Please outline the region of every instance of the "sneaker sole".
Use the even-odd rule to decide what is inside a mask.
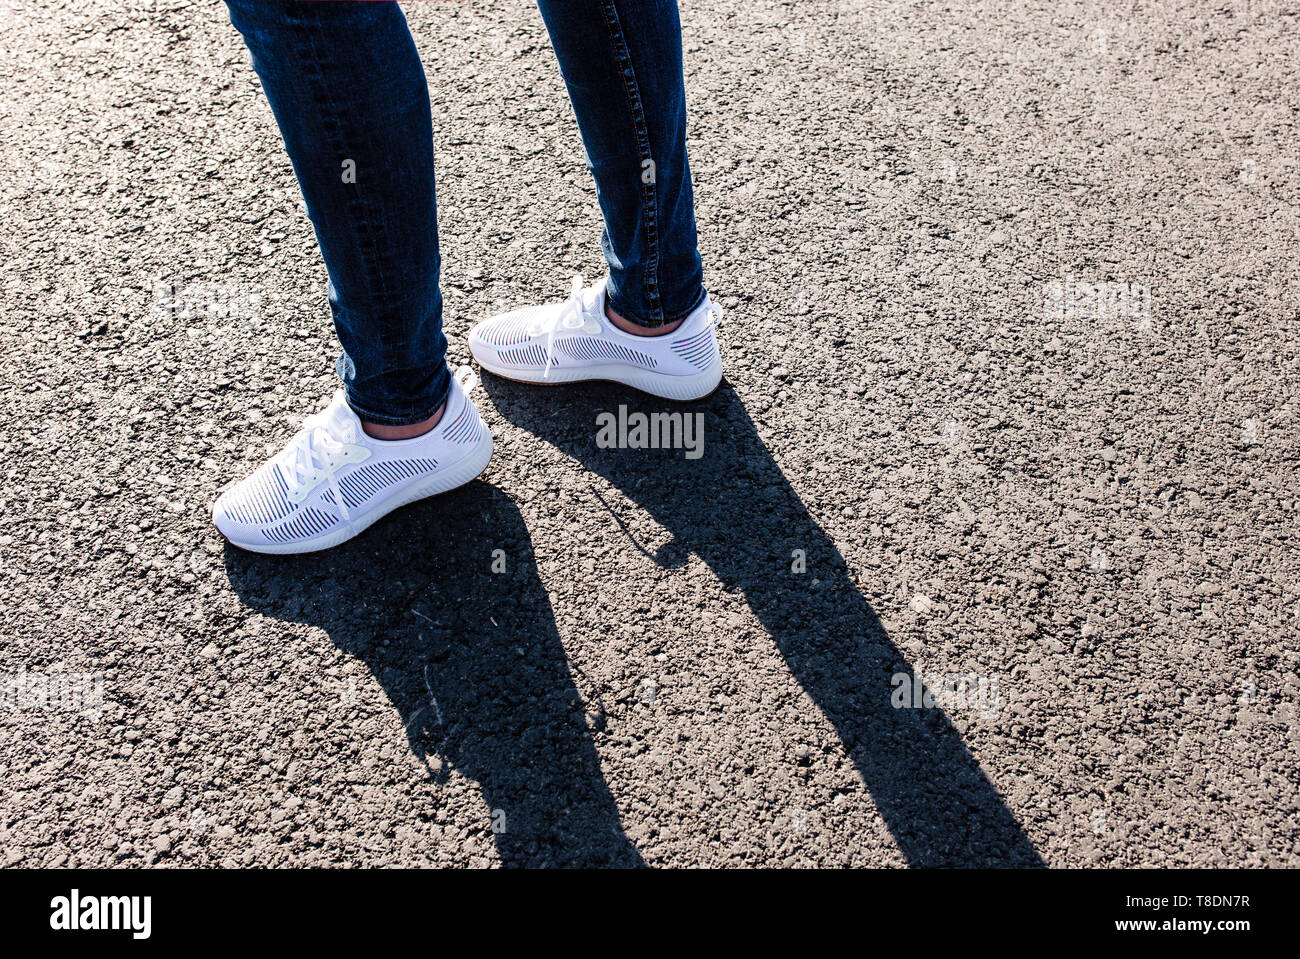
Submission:
[[[720,362],[697,375],[673,376],[620,365],[603,365],[572,369],[552,367],[549,377],[544,377],[541,371],[524,370],[502,366],[476,356],[481,367],[502,378],[526,384],[547,386],[589,381],[609,381],[632,387],[656,397],[678,401],[698,400],[711,394],[721,382],[722,370]]]
[[[279,555],[308,553],[327,549],[352,539],[391,512],[416,501],[453,490],[470,482],[483,472],[491,458],[494,444],[491,434],[485,430],[485,436],[467,455],[448,468],[436,472],[426,480],[395,494],[383,503],[343,527],[310,539],[290,544],[262,543],[252,544],[240,543],[223,536],[231,545],[250,552]]]

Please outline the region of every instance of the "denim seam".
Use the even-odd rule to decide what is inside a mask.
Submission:
[[[361,194],[363,178],[359,178],[344,195],[344,203],[357,224],[355,238],[364,268],[367,282],[377,304],[388,308],[396,291],[385,278],[382,249],[385,245],[377,234],[384,230],[373,231],[374,222],[367,214],[367,206]],[[320,72],[320,61],[326,58],[333,45],[327,41],[322,28],[320,35],[322,44],[315,44],[311,61],[319,88],[325,95],[318,98],[328,109],[321,114],[322,125],[336,158],[346,157],[346,145],[340,136],[341,126],[337,119],[341,112],[332,98],[328,96],[329,88]]]
[[[327,62],[333,46],[325,35],[319,19],[310,24],[317,28],[319,43],[309,34],[307,39],[311,46],[311,54],[306,60],[304,72],[309,83],[314,87],[312,98],[320,108],[321,130],[336,158],[344,156],[346,151],[340,132],[339,110],[329,93],[329,84],[325,82],[322,65]],[[377,246],[370,237],[364,205],[357,189],[344,191],[343,205],[359,226],[353,234],[368,285],[374,288]]]
[[[624,36],[614,0],[602,0],[601,4],[617,63],[619,67],[637,141],[638,154],[641,161],[649,160],[654,162],[650,147],[648,126],[646,122],[630,52]],[[653,316],[650,322],[635,321],[640,325],[655,327],[665,324],[659,297],[658,195],[657,183],[641,183],[642,209],[646,220],[647,256],[647,268],[644,272],[644,292]]]
[[[352,189],[344,191],[343,202],[348,213],[358,225],[354,238],[366,280],[376,309],[392,308],[397,291],[388,284],[383,267],[380,238],[372,228],[373,222],[366,212],[366,202],[355,184]],[[313,87],[312,98],[322,108],[320,114],[322,131],[335,157],[344,157],[348,151],[341,135],[340,110],[329,93],[329,84],[324,81],[323,65],[327,63],[333,45],[328,40],[319,20],[314,20],[315,34],[309,29],[305,38],[312,49],[304,71],[308,86]],[[427,419],[446,400],[445,390],[424,413],[411,416],[394,416],[375,413],[370,408],[356,408],[370,421],[387,425],[406,425]],[[345,383],[345,392],[351,406],[353,390]]]

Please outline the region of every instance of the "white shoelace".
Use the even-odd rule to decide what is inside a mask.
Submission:
[[[347,438],[335,437],[323,422],[315,416],[308,418],[303,428],[292,442],[287,453],[287,467],[284,471],[286,482],[292,495],[296,495],[302,491],[308,480],[322,474],[329,484],[340,516],[345,522],[350,520],[350,515],[337,480],[337,470],[346,460],[341,456]]]
[[[544,378],[549,378],[549,372],[553,364],[555,335],[557,330],[561,328],[571,331],[581,330],[588,335],[597,336],[601,331],[600,324],[587,308],[582,295],[584,291],[581,273],[573,277],[571,296],[561,307],[558,313],[548,320],[538,320],[530,324],[527,331],[530,336],[538,336],[545,331],[546,335]]]

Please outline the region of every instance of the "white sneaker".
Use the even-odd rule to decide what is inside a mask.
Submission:
[[[702,398],[716,389],[722,374],[715,329],[722,311],[707,298],[673,333],[656,337],[636,336],[617,329],[605,315],[605,281],[583,290],[580,277],[575,277],[572,296],[564,303],[524,308],[484,320],[473,328],[468,339],[471,353],[483,368],[505,378],[535,384],[551,384],[590,380],[612,380],[667,399],[686,400]]]
[[[454,379],[444,414],[435,429],[410,440],[382,441],[368,437],[339,389],[326,411],[311,416],[287,446],[247,478],[220,495],[213,508],[213,523],[232,545],[256,552],[280,554],[302,553],[329,548],[350,539],[393,510],[413,501],[453,489],[472,480],[487,466],[494,441],[474,405]]]

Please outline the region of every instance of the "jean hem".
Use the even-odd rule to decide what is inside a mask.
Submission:
[[[406,416],[394,416],[376,412],[370,407],[355,400],[353,392],[345,386],[345,396],[349,406],[357,416],[366,422],[377,425],[396,426],[405,426],[420,423],[432,417],[447,400],[451,390],[451,380],[448,376],[448,381],[440,396],[430,404],[422,413]]]
[[[691,315],[707,299],[707,290],[701,285],[695,299],[687,309],[673,314],[665,314],[661,320],[655,321],[645,320],[634,311],[625,308],[613,302],[612,297],[608,302],[610,307],[622,317],[632,323],[644,329],[657,329],[683,320]]]

